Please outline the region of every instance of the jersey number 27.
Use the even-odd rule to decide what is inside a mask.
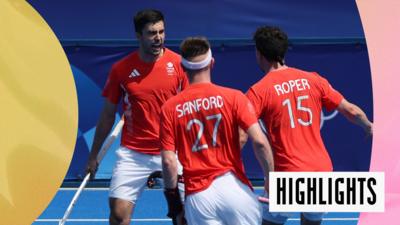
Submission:
[[[196,139],[193,145],[192,146],[192,152],[196,152],[204,149],[208,149],[208,145],[207,143],[201,144],[200,141],[203,135],[204,129],[204,123],[201,121],[197,119],[192,119],[187,123],[186,130],[189,131],[191,130],[192,126],[194,126],[194,124],[198,125],[199,128]],[[217,146],[217,140],[218,128],[222,118],[222,116],[220,113],[218,114],[211,115],[206,117],[206,120],[215,120],[212,137],[212,145],[213,147]]]

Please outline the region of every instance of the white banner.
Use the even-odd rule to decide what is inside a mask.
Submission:
[[[271,212],[384,212],[384,198],[385,194],[384,183],[384,172],[271,172],[269,183],[269,208]]]

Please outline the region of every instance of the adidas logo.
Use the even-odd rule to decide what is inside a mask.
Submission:
[[[136,70],[138,69],[134,69],[129,76],[129,78],[140,76],[140,73]]]

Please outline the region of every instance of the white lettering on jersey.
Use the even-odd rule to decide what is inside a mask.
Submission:
[[[198,112],[201,110],[208,110],[218,108],[222,108],[224,104],[223,102],[223,98],[220,96],[209,96],[211,97],[204,98],[200,98],[190,101],[188,101],[182,104],[178,104],[176,107],[176,111],[178,112],[178,118],[179,118],[185,115],[191,114],[194,112]]]
[[[297,79],[295,80],[290,80],[286,82],[284,82],[280,84],[274,85],[274,87],[278,96],[282,94],[286,94],[295,91],[293,90],[301,91],[306,89],[310,89],[310,86],[307,79]]]

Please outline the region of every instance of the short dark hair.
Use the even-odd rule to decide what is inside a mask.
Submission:
[[[210,48],[210,44],[206,38],[202,36],[199,36],[195,37],[189,37],[182,41],[181,46],[180,44],[180,49],[182,57],[189,60],[197,56],[207,53]]]
[[[137,12],[137,13],[134,17],[133,21],[134,19],[135,32],[138,33],[142,34],[142,31],[146,24],[151,23],[156,23],[160,21],[164,22],[164,18],[163,14],[159,11],[154,9],[147,9]]]
[[[270,62],[278,62],[282,65],[284,65],[283,61],[288,47],[288,39],[287,34],[277,27],[263,26],[258,28],[254,34],[253,39],[256,45],[257,50]]]

